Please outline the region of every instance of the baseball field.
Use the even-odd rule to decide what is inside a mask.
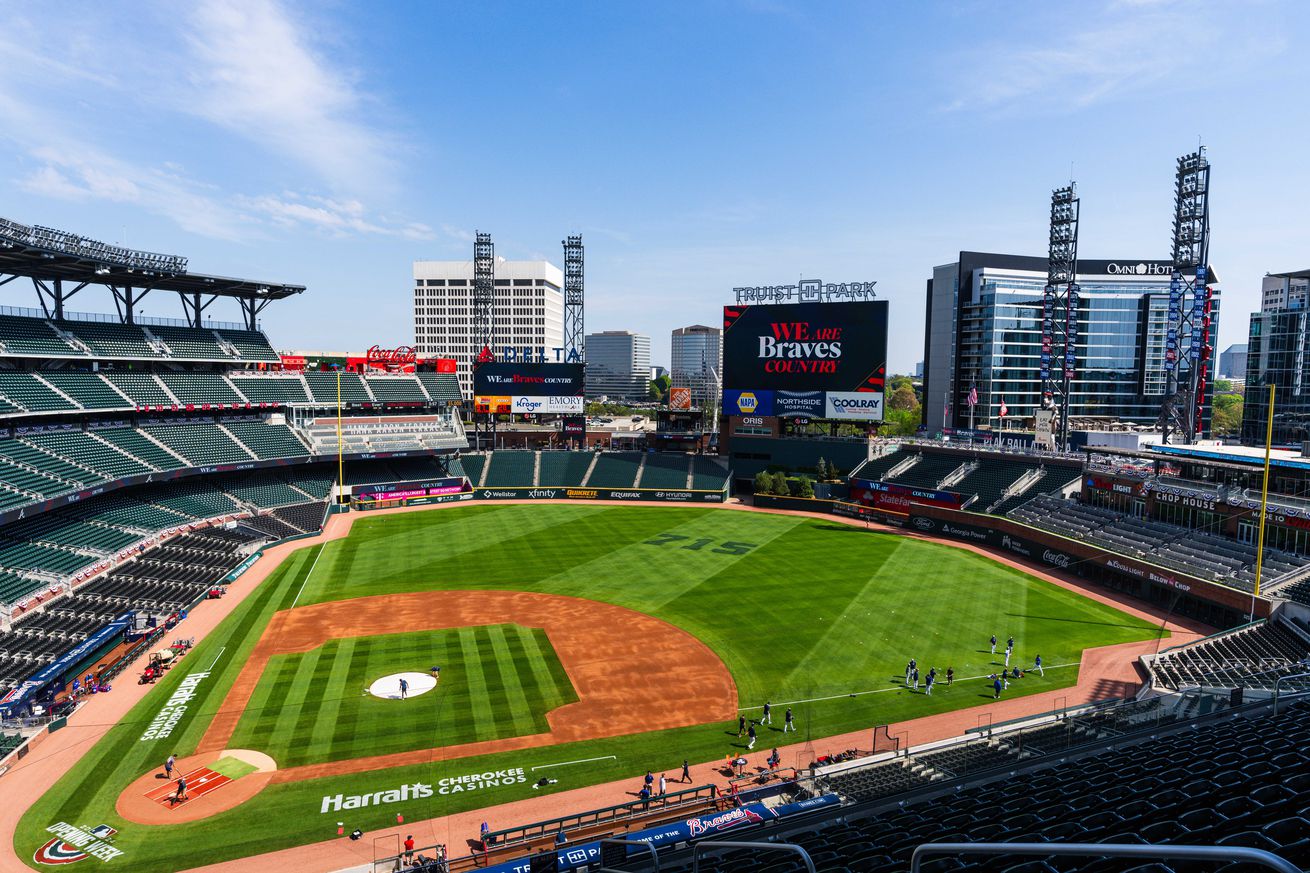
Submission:
[[[739,751],[737,715],[757,716],[766,700],[774,706],[773,726],[762,726],[759,749],[823,738],[991,701],[990,674],[1002,659],[989,653],[988,636],[1016,637],[1015,662],[1027,668],[1040,653],[1046,670],[1014,682],[1006,697],[1072,686],[1083,649],[1156,638],[1158,626],[967,550],[818,519],[711,508],[509,504],[467,506],[355,519],[350,535],[294,552],[27,813],[16,835],[16,852],[30,863],[55,824],[114,828],[112,866],[137,871],[173,871],[335,837],[338,822],[365,830],[468,810],[552,792],[708,761]],[[204,780],[199,796],[180,805],[160,796],[162,762],[172,752]],[[929,696],[904,688],[904,665],[912,657],[926,670],[954,668],[956,683]],[[369,690],[402,674],[416,682],[404,700]],[[783,737],[782,710],[792,707],[799,731]],[[559,781],[534,789],[542,774]]]

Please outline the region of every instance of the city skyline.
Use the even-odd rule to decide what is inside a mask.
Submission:
[[[1290,59],[1310,11],[1296,3],[1123,2],[1049,5],[1000,16],[981,4],[809,7],[753,2],[616,10],[593,4],[564,17],[529,6],[324,8],[253,0],[189,8],[147,3],[131,20],[90,3],[11,5],[0,43],[0,152],[7,165],[5,217],[191,258],[193,270],[306,284],[308,293],[268,311],[265,326],[279,347],[342,348],[412,343],[411,272],[415,260],[468,260],[475,229],[490,233],[506,259],[563,261],[559,240],[580,232],[587,247],[587,331],[629,329],[654,337],[653,363],[668,365],[670,331],[692,323],[716,324],[735,286],[794,282],[798,277],[873,282],[893,309],[889,369],[908,373],[922,356],[924,282],[960,250],[1045,254],[1048,193],[1074,176],[1083,202],[1081,254],[1167,256],[1174,158],[1204,143],[1214,167],[1212,263],[1225,297],[1218,348],[1243,342],[1264,274],[1305,267],[1299,209],[1310,181],[1294,171],[1307,122],[1297,107],[1307,73]],[[89,289],[73,309],[112,312],[112,302]],[[181,316],[174,300],[151,299],[146,316]],[[31,291],[6,295],[7,305],[34,306]],[[370,301],[365,312],[342,316],[358,300]],[[496,32],[494,52],[476,35]]]

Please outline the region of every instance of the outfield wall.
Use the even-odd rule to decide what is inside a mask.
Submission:
[[[460,493],[440,494],[389,501],[367,502],[353,502],[351,508],[361,511],[402,506],[417,506],[481,500],[539,500],[546,501],[597,500],[621,502],[694,503],[726,503],[728,496],[727,488],[719,491],[687,489],[677,490],[666,489],[560,487],[515,487],[477,488]]]

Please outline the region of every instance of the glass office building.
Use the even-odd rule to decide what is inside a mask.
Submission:
[[[1268,425],[1268,385],[1275,385],[1275,411],[1273,427],[1273,442],[1280,445],[1299,444],[1310,439],[1310,307],[1310,270],[1265,275],[1262,290],[1262,311],[1252,314],[1250,319],[1241,439],[1245,445],[1264,445]]]
[[[935,268],[928,283],[924,375],[924,422],[928,431],[970,427],[969,392],[977,390],[977,404],[972,410],[973,428],[1023,428],[1041,402],[1040,360],[1042,341],[1042,304],[1047,264],[1043,258],[961,251],[958,261]],[[1080,262],[1076,375],[1071,384],[1070,419],[1095,417],[1147,425],[1156,424],[1166,388],[1165,345],[1171,263],[1126,259]],[[1217,289],[1212,303],[1211,349],[1217,341],[1219,301]],[[1213,371],[1207,379],[1204,429],[1208,434]],[[1060,360],[1052,361],[1052,374],[1058,378]],[[1001,405],[1007,406],[1007,421],[1001,421]]]

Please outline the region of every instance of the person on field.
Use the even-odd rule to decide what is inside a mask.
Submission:
[[[793,713],[790,707],[788,707],[785,712],[784,719],[784,732],[795,731],[796,729],[794,722]]]
[[[400,700],[406,700],[409,686],[407,680],[402,677],[399,681]]]
[[[680,781],[684,783],[691,783],[691,777],[689,769],[689,762],[685,758],[682,767],[682,773]]]
[[[749,750],[753,749],[757,738],[755,725],[751,724],[748,730],[748,740],[747,749]]]
[[[996,652],[996,648],[998,640],[995,634],[992,634],[990,638],[990,650],[993,656]]]
[[[767,724],[771,724],[771,704],[767,700],[763,707],[763,714],[760,723],[762,725]]]
[[[936,677],[936,673],[935,668],[930,668],[925,681],[925,694],[931,696]]]
[[[667,783],[665,774],[662,773],[659,779],[659,796],[664,797],[667,792]]]
[[[946,683],[948,688],[952,686],[954,677],[953,667],[948,667],[946,674]]]
[[[744,715],[739,715],[738,730],[738,738],[742,737],[745,731],[746,723],[746,719]]]
[[[1039,674],[1039,675],[1044,677],[1043,665],[1041,656],[1039,654],[1035,656],[1034,668]]]
[[[1003,684],[1001,679],[993,674],[993,679],[994,699],[1000,699]]]
[[[187,785],[185,775],[178,777],[177,784],[177,790],[175,796],[175,802],[183,802],[187,800]]]
[[[175,754],[171,754],[166,760],[164,765],[165,771],[165,778],[170,780],[176,763]]]
[[[648,770],[644,778],[644,785],[647,790],[653,790],[654,777],[652,771]]]
[[[414,850],[415,842],[412,834],[406,837],[404,841],[404,857],[407,862],[412,861],[414,856]]]
[[[917,691],[919,686],[919,672],[916,666],[912,671],[911,675],[912,681],[912,685],[913,689]]]

